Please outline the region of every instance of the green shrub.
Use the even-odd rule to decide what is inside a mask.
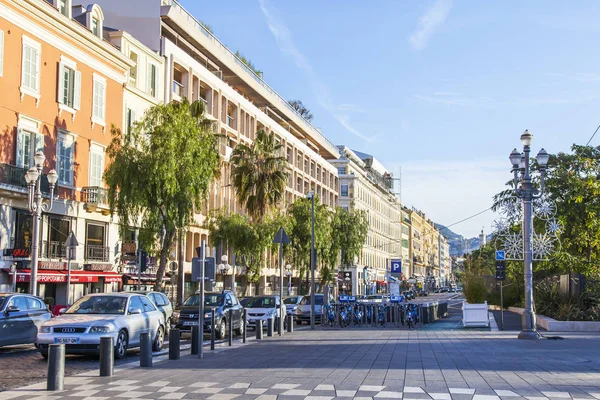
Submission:
[[[505,309],[512,306],[520,306],[521,300],[519,297],[520,294],[516,285],[517,284],[512,284],[509,286],[503,287],[503,305]],[[500,288],[498,286],[488,292],[486,299],[489,305],[490,304],[501,306]]]
[[[473,274],[469,274],[464,277],[463,282],[463,292],[467,302],[472,304],[483,303],[486,299],[488,292],[485,282],[484,278]]]

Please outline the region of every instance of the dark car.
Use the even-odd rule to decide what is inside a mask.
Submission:
[[[242,312],[243,308],[234,293],[230,291],[225,291],[221,292],[209,292],[205,293],[204,309],[205,310],[203,331],[207,333],[211,331],[211,316],[212,310],[215,310],[215,329],[217,338],[222,339],[225,337],[228,330],[229,323],[232,322],[236,334],[241,335],[245,327],[242,322]],[[192,326],[198,326],[200,297],[199,292],[188,297],[182,305],[176,311],[173,316],[173,320],[177,319],[175,323],[176,328],[184,332],[191,332]],[[232,321],[229,321],[229,310],[232,310]]]
[[[36,343],[39,327],[45,322],[51,319],[52,315],[45,304],[40,298],[26,294],[10,293],[0,293],[0,346]]]

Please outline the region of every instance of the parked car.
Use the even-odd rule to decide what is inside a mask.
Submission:
[[[164,341],[165,329],[165,321],[163,313],[157,309],[147,296],[136,293],[89,294],[81,298],[61,315],[46,322],[40,328],[37,337],[37,346],[42,356],[47,357],[49,344],[65,344],[67,354],[99,354],[100,337],[112,336],[114,341],[114,357],[120,359],[126,356],[127,349],[139,347],[141,334],[149,332],[151,336],[153,351],[161,350]]]
[[[246,306],[248,303],[253,297],[242,297],[244,298],[240,298],[239,301],[242,307],[246,307]]]
[[[215,329],[217,339],[223,339],[226,335],[230,321],[236,334],[241,335],[245,327],[242,322],[242,312],[243,308],[236,296],[232,291],[224,291],[222,292],[209,292],[205,293],[204,308],[204,322],[203,331],[207,333],[211,331],[211,318],[212,310],[215,310]],[[200,295],[197,293],[188,297],[182,305],[178,308],[174,314],[175,326],[184,332],[191,332],[192,326],[198,326],[199,316]],[[229,320],[229,310],[231,310],[233,321]]]
[[[152,291],[134,291],[126,293],[137,293],[142,294],[148,297],[157,308],[158,310],[162,312],[165,319],[165,334],[167,334],[171,328],[172,321],[173,309],[172,305],[168,298],[164,293]]]
[[[304,322],[310,323],[311,297],[310,295],[305,295],[298,305],[296,311],[296,319],[298,326]],[[325,297],[324,294],[315,294],[315,323],[321,323],[321,317],[324,300]],[[331,304],[335,303],[333,297],[329,297],[329,303]]]
[[[297,295],[284,298],[283,304],[284,303],[286,307],[286,314],[291,315],[295,315],[299,303],[300,303],[304,296],[300,295]]]
[[[0,293],[0,347],[5,346],[35,343],[37,339],[37,334],[40,326],[45,322],[51,319],[52,315],[44,303],[40,298],[29,295],[17,293]]]
[[[271,318],[277,319],[279,310],[281,307],[280,297],[276,295],[270,295],[268,296],[258,296],[253,298],[246,306],[247,314],[247,321],[248,327],[256,328],[256,320],[261,320],[263,328],[267,326],[267,320]]]

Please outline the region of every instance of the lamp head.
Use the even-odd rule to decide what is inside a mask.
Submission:
[[[291,270],[292,266],[289,264],[288,264],[284,267],[288,270]]]
[[[42,151],[39,151],[35,153],[34,157],[35,165],[39,167],[43,166],[45,160],[45,156]]]
[[[519,168],[522,170],[525,170],[526,166],[526,163],[525,156],[522,152],[521,157],[519,164]]]
[[[550,155],[542,148],[538,153],[536,157],[538,163],[541,169],[546,167],[550,157]]]
[[[28,184],[33,184],[37,181],[39,174],[39,173],[36,167],[32,167],[26,172],[25,177],[25,179]]]
[[[515,148],[511,153],[509,157],[511,164],[514,168],[518,168],[519,164],[521,160],[521,153]]]
[[[521,135],[521,139],[520,137],[523,146],[530,146],[533,138],[533,135],[527,130],[525,130],[523,134]]]
[[[308,199],[312,199],[314,196],[314,191],[311,190],[311,191],[306,194],[306,198]]]
[[[53,170],[50,170],[47,176],[49,184],[52,185],[56,184],[58,177],[57,171],[55,169],[51,169]]]
[[[225,265],[228,261],[228,257],[227,254],[223,254],[221,258],[222,261]]]

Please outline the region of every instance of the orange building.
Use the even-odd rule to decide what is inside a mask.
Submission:
[[[117,290],[121,278],[115,272],[119,238],[117,226],[107,214],[107,201],[103,181],[103,174],[107,160],[105,151],[111,140],[111,125],[121,128],[123,121],[123,91],[132,62],[115,47],[103,38],[103,14],[99,5],[73,6],[70,0],[0,0],[0,250],[0,269],[0,290],[10,290],[15,283],[18,290],[26,290],[29,283],[30,253],[32,234],[32,215],[28,209],[25,173],[33,164],[33,153],[42,150],[46,158],[43,173],[55,168],[59,176],[57,187],[58,195],[51,210],[43,214],[40,233],[38,275],[40,296],[55,298],[57,304],[66,304],[66,254],[64,243],[69,232],[74,231],[79,244],[73,266],[71,294],[75,298],[84,293]],[[48,182],[44,175],[41,189],[47,192]],[[11,266],[16,266],[16,280],[10,270]]]

